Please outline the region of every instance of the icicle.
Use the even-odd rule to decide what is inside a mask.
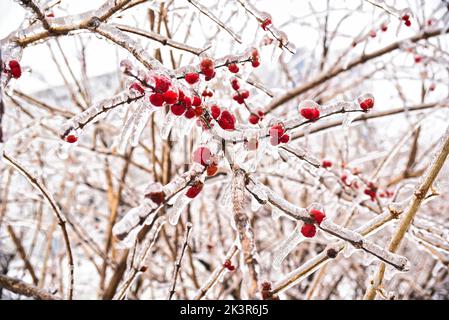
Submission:
[[[156,111],[155,110],[154,108],[151,108],[142,103],[135,112],[136,114],[133,127],[132,128],[130,136],[130,144],[134,147],[138,145],[139,139],[147,123],[152,112]]]
[[[283,261],[293,249],[297,247],[305,238],[302,235],[300,231],[301,227],[301,224],[297,224],[295,228],[288,237],[279,244],[275,250],[273,254],[273,268],[277,270],[279,269]]]
[[[167,140],[171,130],[175,122],[178,117],[173,114],[170,112],[166,115],[164,123],[162,125],[160,133],[162,138],[162,139]]]
[[[182,195],[178,197],[173,206],[170,210],[168,217],[169,222],[172,226],[177,224],[181,214],[187,206],[192,200],[192,198],[190,198],[184,195]]]

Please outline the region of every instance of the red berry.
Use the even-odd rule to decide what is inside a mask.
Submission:
[[[198,82],[199,78],[199,74],[197,73],[187,73],[186,75],[185,73],[185,78],[186,82],[190,84],[191,85],[196,84],[194,83]]]
[[[382,32],[386,32],[388,29],[388,27],[386,23],[382,23],[381,26],[381,28]]]
[[[225,130],[234,130],[235,128],[235,116],[230,113],[229,111],[225,110],[222,112],[221,113],[220,117],[217,121],[221,128]]]
[[[167,91],[163,94],[163,96],[164,102],[168,104],[173,104],[177,102],[178,100],[178,94],[175,92],[171,90]]]
[[[174,115],[179,116],[183,115],[186,110],[186,109],[185,105],[181,104],[173,104],[171,107],[171,111]]]
[[[373,38],[375,38],[377,34],[375,30],[371,30],[369,33],[369,36]]]
[[[155,203],[159,205],[165,201],[165,195],[163,191],[158,191],[156,192],[151,192],[147,194],[145,194],[145,197],[150,199]]]
[[[244,99],[241,95],[237,94],[233,96],[233,100],[235,100],[238,104],[242,104],[244,103]]]
[[[232,266],[232,264],[230,260],[228,259],[224,261],[226,262],[223,263],[223,267],[227,268],[227,269]]]
[[[154,78],[155,82],[155,90],[160,93],[165,93],[169,88],[171,84],[171,80],[164,76],[158,76]]]
[[[210,165],[207,169],[207,175],[210,176],[214,176],[218,170],[218,167],[215,165]]]
[[[210,149],[206,147],[198,147],[193,154],[193,161],[197,163],[199,163],[204,166],[206,166],[210,164],[212,155]]]
[[[362,110],[367,111],[372,108],[373,108],[374,104],[374,103],[373,99],[367,98],[369,99],[366,99],[361,102],[360,101],[360,106]]]
[[[431,83],[429,87],[430,92],[431,91],[434,91],[436,87],[435,83]]]
[[[133,82],[129,88],[129,90],[133,90],[138,91],[141,95],[144,94],[144,90],[140,84],[136,82],[134,82],[134,84]]]
[[[284,134],[284,135],[280,137],[279,142],[282,143],[288,143],[290,139],[290,136],[288,134]]]
[[[404,14],[402,17],[402,20],[407,21],[411,18],[410,17],[408,14]]]
[[[217,105],[213,105],[209,108],[211,109],[211,114],[214,119],[217,119],[220,115],[221,112],[220,107],[217,106]]]
[[[235,271],[235,266],[234,265],[230,265],[232,266],[228,267],[228,270],[231,272]]]
[[[235,78],[231,80],[231,84],[232,88],[236,91],[239,90],[240,86],[238,80]]]
[[[196,107],[201,105],[201,101],[202,102],[200,97],[196,96],[193,97],[192,106],[195,106]]]
[[[265,19],[262,23],[261,26],[264,31],[266,31],[268,26],[272,24],[272,22],[270,18]]]
[[[69,143],[74,143],[78,140],[77,136],[76,136],[72,134],[70,136],[69,134],[66,138],[66,141]]]
[[[315,225],[311,224],[308,224],[306,223],[302,226],[301,231],[302,235],[305,237],[310,238],[314,237],[316,233],[316,229]]]
[[[251,53],[252,57],[253,60],[258,59],[259,59],[259,53],[257,49],[253,49]]]
[[[12,77],[16,79],[20,78],[21,74],[22,74],[21,67],[18,61],[16,60],[10,60],[8,64]]]
[[[250,95],[249,91],[245,90],[243,90],[240,94],[243,99],[247,99]]]
[[[251,124],[256,125],[259,121],[260,120],[259,116],[253,113],[251,113],[249,117],[249,119],[248,119]]]
[[[281,137],[283,134],[284,136],[285,130],[282,124],[275,124],[277,125],[273,125],[269,130],[269,135],[272,137]]]
[[[319,117],[320,115],[320,111],[316,108],[304,108],[300,110],[300,114],[305,118],[312,121],[316,121]]]
[[[214,65],[214,62],[209,58],[204,58],[200,63],[200,68],[202,71],[208,69],[213,69]]]
[[[179,100],[182,101],[183,104],[188,108],[192,106],[192,102],[190,98],[190,97],[185,96],[181,99]]]
[[[186,195],[187,197],[191,198],[195,198],[202,190],[204,185],[202,182],[198,181],[197,181],[187,190]]]
[[[312,209],[309,213],[311,217],[313,217],[315,221],[316,221],[319,226],[323,220],[326,216],[324,212],[320,211],[321,210]]]
[[[258,116],[261,118],[265,117],[264,116],[264,112],[260,110],[258,111],[257,112]]]
[[[420,63],[422,60],[422,56],[418,55],[415,55],[414,58],[415,63]]]
[[[252,67],[256,68],[260,66],[260,61],[258,59],[254,59],[253,61],[252,59]]]
[[[228,65],[228,70],[232,73],[237,73],[239,72],[239,68],[237,64],[233,63],[232,63]]]
[[[216,73],[213,69],[212,72],[208,73],[210,72],[205,73],[205,81],[209,81],[213,78],[215,77]]]
[[[322,163],[323,168],[328,168],[332,167],[332,162],[327,160],[323,160]]]
[[[195,115],[198,117],[200,117],[203,113],[203,108],[200,106],[198,106],[194,108]]]
[[[411,21],[410,20],[406,20],[405,23],[406,26],[409,27],[411,26]]]
[[[193,119],[191,118],[195,117],[195,112],[193,108],[187,108],[187,109],[184,115],[187,119]]]
[[[159,93],[155,93],[151,95],[150,95],[149,99],[152,105],[158,107],[162,106],[164,102],[164,98],[163,94]]]

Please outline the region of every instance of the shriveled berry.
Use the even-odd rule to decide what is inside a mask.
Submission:
[[[175,92],[171,90],[167,90],[163,95],[164,102],[168,104],[173,104],[177,102],[178,100],[178,94]]]
[[[302,227],[301,230],[301,234],[305,237],[310,238],[314,237],[316,233],[316,229],[315,225],[311,224],[309,224],[305,223]]]
[[[202,182],[198,181],[191,186],[191,188],[190,186],[186,192],[186,196],[190,198],[195,198],[202,190],[204,185]]]
[[[164,98],[163,94],[159,93],[155,93],[151,95],[150,95],[149,99],[152,105],[158,107],[162,106],[164,102]]]
[[[237,64],[236,63],[232,63],[228,65],[228,70],[232,73],[237,73],[239,72],[239,68]]]
[[[311,217],[313,217],[317,224],[320,225],[324,218],[326,218],[326,217],[325,213],[321,211],[316,209],[311,209],[309,213]]]
[[[185,74],[185,81],[191,85],[195,84],[199,79],[199,74],[197,73],[189,73]]]

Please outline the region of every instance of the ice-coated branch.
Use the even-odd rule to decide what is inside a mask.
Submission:
[[[389,244],[388,249],[391,252],[396,252],[414,219],[421,205],[433,183],[437,177],[446,160],[449,153],[449,126],[441,139],[441,142],[436,152],[430,165],[424,174],[420,183],[417,187],[414,193],[410,203],[401,219]],[[370,284],[365,293],[364,299],[369,300],[373,300],[376,296],[377,289],[381,286],[384,276],[386,267],[384,263],[380,263],[376,272],[370,282]]]
[[[36,286],[29,284],[18,279],[10,277],[6,275],[0,274],[0,287],[17,294],[22,295],[29,297],[32,297],[38,300],[60,300],[60,298],[46,291],[41,289]]]
[[[43,26],[46,30],[50,30],[51,27],[50,26],[45,16],[45,15],[39,6],[32,0],[19,0],[19,3],[26,8],[30,9],[36,16],[37,19],[41,21]]]
[[[266,113],[273,111],[278,107],[302,94],[319,85],[339,75],[340,74],[358,66],[366,62],[389,53],[397,49],[399,49],[402,43],[407,42],[415,43],[419,41],[431,38],[449,32],[449,29],[445,30],[441,28],[436,30],[428,31],[424,31],[421,33],[404,40],[400,40],[375,51],[371,53],[365,54],[352,60],[348,65],[338,67],[331,70],[325,70],[319,74],[309,82],[303,83],[294,88],[289,90],[284,94],[274,98],[266,108]]]
[[[154,32],[142,30],[137,28],[119,24],[112,24],[111,26],[116,28],[124,32],[126,32],[141,36],[150,39],[154,40],[160,43],[165,46],[167,46],[184,51],[189,52],[196,55],[199,55],[207,49],[196,48],[177,41],[171,39],[167,37]]]
[[[274,284],[273,289],[273,294],[279,293],[286,290],[299,282],[320,268],[326,263],[335,258],[346,247],[347,243],[341,240],[327,246],[325,250],[285,276],[285,277]],[[366,237],[387,225],[387,223],[397,218],[404,210],[400,208],[394,208],[392,207],[353,231],[359,234]]]
[[[223,263],[220,263],[218,267],[212,272],[208,279],[201,287],[198,291],[193,300],[201,300],[207,293],[217,282],[218,280],[225,271],[225,267]],[[237,248],[236,242],[239,240],[236,240],[227,253],[224,260],[231,260],[235,255],[238,251],[238,246]]]
[[[195,0],[187,0],[187,1],[200,11],[200,12],[214,22],[220,27],[230,34],[232,38],[240,44],[243,43],[241,39],[238,35],[225,25],[225,23],[223,22],[217,17],[206,7],[197,1]]]
[[[148,219],[156,213],[174,196],[188,185],[192,181],[203,173],[205,169],[199,164],[194,164],[190,170],[176,177],[169,183],[164,186],[160,186],[158,193],[163,200],[158,203],[154,202],[150,197],[146,197],[142,204],[130,210],[119,222],[114,225],[113,233],[116,238],[122,241],[132,236],[135,236],[140,229],[139,227]],[[148,185],[147,189],[152,188],[156,183],[152,183]]]
[[[265,26],[265,29],[279,42],[280,46],[284,48],[294,55],[295,49],[293,45],[289,41],[285,33],[281,31],[274,26],[270,23],[269,25]],[[248,13],[252,15],[257,19],[258,23],[262,24],[268,18],[267,14],[260,11],[253,5],[249,1],[243,0],[236,0]]]
[[[361,249],[366,252],[391,265],[397,269],[403,271],[408,270],[408,261],[405,257],[397,255],[386,250],[368,240],[360,234],[356,232],[338,225],[325,218],[318,227],[325,232],[348,242],[356,248]],[[257,198],[257,193],[254,192],[255,188],[258,188],[264,192],[268,202],[281,210],[289,217],[307,223],[314,223],[307,210],[307,209],[297,207],[278,195],[269,188],[259,183],[252,181],[250,178],[247,187]]]
[[[245,188],[245,172],[240,169],[234,169],[233,174],[232,186],[231,190],[232,194],[232,204],[233,216],[239,236],[240,245],[244,263],[248,269],[249,285],[249,297],[254,298],[258,289],[258,282],[257,261],[256,259],[257,253],[255,245],[254,233],[250,224],[248,215],[244,212]]]
[[[19,161],[12,156],[6,153],[5,149],[3,152],[3,158],[6,163],[10,165],[14,168],[23,176],[29,181],[32,186],[41,192],[44,197],[49,203],[57,219],[63,235],[66,250],[68,267],[69,269],[68,275],[69,279],[68,290],[68,299],[72,300],[73,296],[74,278],[74,264],[70,241],[67,230],[66,226],[67,220],[54,199],[52,195],[48,190],[45,185],[41,182],[33,175]]]
[[[193,226],[191,222],[187,222],[186,226],[185,235],[184,241],[178,258],[176,261],[174,268],[172,284],[169,294],[168,300],[171,300],[176,291],[175,291],[177,279],[181,268],[181,263],[187,247],[188,245],[191,230]]]
[[[104,99],[94,104],[84,111],[78,114],[67,121],[62,125],[60,132],[60,136],[63,140],[72,131],[82,130],[86,125],[93,121],[102,114],[122,105],[130,103],[139,99],[143,97],[143,95],[136,95],[133,93],[126,91],[124,91],[112,97]]]

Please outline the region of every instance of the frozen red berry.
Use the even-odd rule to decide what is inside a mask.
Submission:
[[[410,20],[406,20],[405,23],[406,26],[409,27],[411,26],[411,21]]]
[[[410,19],[410,15],[409,14],[405,14],[400,18],[404,21],[408,21]]]
[[[322,163],[322,167],[324,168],[328,168],[332,167],[332,162],[328,160],[323,160]]]
[[[144,94],[144,90],[140,84],[136,82],[135,82],[131,84],[129,88],[130,91],[134,90],[135,91],[139,92],[141,95]]]
[[[193,154],[193,161],[202,165],[205,166],[209,165],[211,162],[212,153],[211,152],[209,148],[205,147],[200,147],[196,149]]]
[[[432,91],[434,91],[436,87],[435,83],[431,83],[429,86],[429,90]]]
[[[247,90],[242,90],[240,94],[243,99],[247,99],[250,95],[249,91]]]
[[[175,92],[171,90],[167,90],[163,95],[163,99],[165,103],[169,104],[173,104],[177,102],[178,100],[178,94]]]
[[[302,227],[301,230],[301,234],[305,237],[310,238],[314,237],[316,233],[316,229],[315,225],[311,224],[309,224],[305,223]]]
[[[370,98],[369,98],[362,100],[359,104],[362,110],[367,111],[372,108],[373,108],[374,104],[374,100]]]
[[[288,134],[284,134],[284,135],[280,137],[279,142],[282,143],[288,143],[290,139],[290,136]]]
[[[228,70],[232,73],[237,73],[239,72],[239,68],[237,64],[236,63],[232,63],[228,65]]]
[[[215,165],[210,165],[207,169],[207,175],[210,176],[214,176],[218,170],[218,167]]]
[[[272,137],[281,137],[285,132],[284,126],[281,124],[274,124],[269,130],[269,135]]]
[[[272,24],[272,20],[269,18],[265,19],[262,23],[261,26],[264,31],[266,31],[268,26]]]
[[[260,66],[260,61],[257,59],[253,60],[252,61],[252,67],[256,68]]]
[[[234,90],[236,91],[240,89],[240,86],[238,80],[235,78],[234,77],[231,81],[231,85],[233,89]]]
[[[369,35],[370,37],[375,38],[377,34],[375,30],[370,30]]]
[[[215,105],[212,105],[210,108],[212,117],[215,119],[217,119],[220,115],[221,111],[219,106]]]
[[[202,190],[204,185],[202,182],[198,181],[196,182],[195,182],[188,188],[186,192],[186,196],[190,198],[195,198]]]
[[[186,108],[184,104],[181,104],[177,103],[179,104],[174,104],[170,107],[171,111],[174,115],[179,116],[183,115],[186,110]]]
[[[230,113],[229,111],[225,110],[223,111],[222,111],[218,121],[217,121],[221,128],[225,130],[231,130],[231,131],[235,129],[235,116]]]
[[[418,55],[415,55],[414,58],[415,63],[420,63],[422,60],[422,56]]]
[[[202,102],[200,97],[196,96],[194,96],[192,102],[192,106],[195,106],[196,107],[201,105],[201,101]]]
[[[198,106],[194,107],[195,116],[198,117],[200,117],[203,113],[203,108],[201,106]]]
[[[257,114],[251,113],[249,117],[249,119],[248,119],[251,124],[255,125],[259,122],[260,118]]]
[[[163,203],[165,200],[165,195],[163,191],[153,191],[155,192],[150,192],[146,194],[145,193],[145,198],[149,198],[150,199],[155,203],[159,205]]]
[[[319,118],[320,114],[320,111],[316,108],[303,108],[300,110],[300,114],[305,118],[308,120],[315,121]]]
[[[155,90],[159,93],[165,93],[169,88],[171,84],[171,83],[170,79],[164,76],[157,76],[154,78],[155,84]]]
[[[367,188],[364,190],[364,194],[368,195],[370,197],[371,201],[374,201],[376,198],[378,188],[377,187],[374,183],[370,182],[367,184]]]
[[[311,209],[309,213],[312,218],[314,218],[315,222],[319,225],[320,225],[322,221],[323,221],[326,216],[324,212],[321,211],[316,209]]]
[[[155,93],[151,95],[150,95],[149,99],[152,105],[158,107],[162,106],[164,102],[164,98],[163,94],[159,93]]]
[[[16,79],[20,78],[22,73],[20,64],[19,63],[17,60],[10,60],[8,64],[12,77]]]
[[[188,107],[184,115],[187,119],[191,119],[195,117],[195,111],[194,109],[190,107],[189,109]]]
[[[66,141],[69,143],[74,143],[78,140],[77,136],[76,136],[72,134],[71,134],[66,137]]]
[[[383,32],[386,32],[388,29],[388,27],[386,23],[382,23],[380,29],[381,27],[381,31]]]
[[[195,84],[199,79],[199,74],[197,73],[189,73],[185,74],[185,81],[191,85]]]
[[[214,65],[214,61],[209,58],[204,58],[200,63],[200,68],[202,71],[205,70],[209,69],[213,69]]]

